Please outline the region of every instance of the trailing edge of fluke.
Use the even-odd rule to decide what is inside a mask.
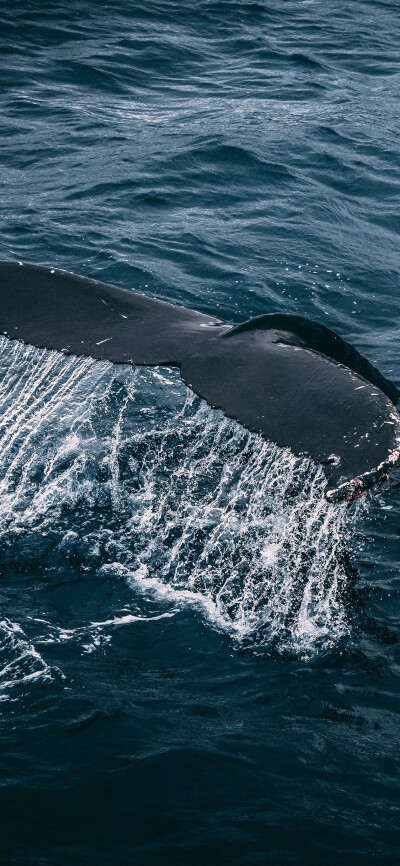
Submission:
[[[326,496],[330,499],[355,498],[360,491],[381,479],[400,457],[400,418],[395,408],[400,396],[397,387],[382,375],[352,346],[326,327],[298,316],[278,314],[265,315],[239,325],[233,325],[207,315],[60,270],[16,262],[2,262],[0,266],[0,333],[32,345],[121,364],[174,366],[179,368],[183,381],[197,394],[251,431],[280,446],[289,448],[297,455],[309,455],[315,462],[323,465],[327,480]]]

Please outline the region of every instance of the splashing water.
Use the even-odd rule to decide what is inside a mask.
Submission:
[[[0,621],[0,702],[8,699],[8,692],[13,686],[32,682],[36,680],[49,681],[53,679],[54,674],[50,668],[34,646],[29,642],[20,626],[6,618]],[[58,672],[61,677],[62,673]]]
[[[266,646],[305,655],[333,645],[350,630],[344,601],[346,548],[357,510],[329,504],[324,497],[325,480],[322,470],[307,459],[270,444],[205,405],[183,386],[177,372],[118,367],[0,340],[0,538],[3,562],[15,568],[46,562],[49,570],[70,565],[71,569],[123,576],[136,592],[166,597],[178,605],[196,604],[217,627],[227,632],[238,645],[258,651]]]

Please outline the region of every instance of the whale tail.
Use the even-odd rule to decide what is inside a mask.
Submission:
[[[323,465],[327,479],[327,496],[333,499],[356,493],[380,478],[400,455],[399,418],[395,408],[400,395],[396,386],[382,375],[352,346],[326,327],[298,316],[278,314],[266,315],[236,326],[207,315],[60,270],[27,264],[0,262],[0,332],[10,338],[40,347],[117,363],[179,367],[183,381],[213,407],[221,409],[248,429],[281,446],[290,448],[295,454],[307,454]]]

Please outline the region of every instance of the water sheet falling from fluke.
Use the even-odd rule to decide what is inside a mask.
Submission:
[[[178,366],[184,382],[197,394],[251,431],[261,434],[265,440],[290,449],[296,455],[307,455],[323,466],[327,482],[326,495],[331,498],[353,497],[357,491],[380,479],[399,457],[399,417],[395,408],[399,398],[397,387],[384,377],[353,347],[324,326],[294,315],[267,315],[236,326],[203,314],[59,270],[27,264],[0,262],[0,331],[8,337],[36,346],[118,363],[151,366]]]

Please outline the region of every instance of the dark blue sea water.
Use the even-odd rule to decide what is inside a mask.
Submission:
[[[326,504],[321,470],[265,443],[194,398],[172,370],[130,370],[1,341],[0,346],[0,862],[6,866],[112,866],[202,866],[395,864],[400,856],[400,473],[394,469],[389,483],[350,509]],[[400,379],[399,229],[400,7],[395,0],[118,0],[112,2],[0,0],[0,257],[57,266],[238,322],[265,312],[297,312],[336,329],[399,385]]]

